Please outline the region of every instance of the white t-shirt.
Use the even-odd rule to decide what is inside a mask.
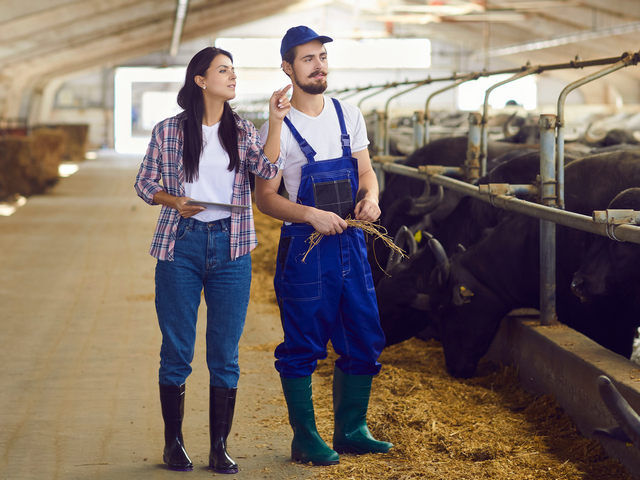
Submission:
[[[195,200],[230,204],[232,199],[235,171],[228,171],[229,159],[228,153],[224,149],[219,138],[218,133],[220,122],[210,126],[202,125],[203,147],[199,162],[199,178],[193,182],[185,182],[185,195]],[[232,214],[229,208],[213,206],[207,206],[205,210],[192,217],[203,222],[209,222],[228,217]]]
[[[330,97],[324,96],[324,106],[322,111],[317,117],[311,117],[291,107],[287,116],[301,136],[306,140],[316,153],[315,161],[334,159],[342,156],[341,135],[339,122],[334,104]],[[286,190],[289,194],[289,199],[295,203],[300,182],[302,165],[306,164],[307,160],[287,125],[283,123],[281,133],[281,141],[280,150],[283,161],[282,171]],[[350,138],[352,154],[363,150],[369,145],[365,122],[361,112],[357,107],[341,101],[346,128]],[[261,141],[266,142],[268,130],[268,121],[260,129]]]

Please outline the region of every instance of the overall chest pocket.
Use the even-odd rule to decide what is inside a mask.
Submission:
[[[314,205],[319,209],[332,212],[344,218],[349,214],[353,214],[354,205],[353,202],[353,194],[351,181],[348,177],[340,180],[314,180],[313,185]]]

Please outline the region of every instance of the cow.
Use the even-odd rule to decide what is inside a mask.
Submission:
[[[446,216],[453,210],[462,196],[456,192],[448,192],[444,197],[436,195],[430,196],[429,188],[423,180],[411,178],[403,175],[387,174],[386,185],[380,199],[381,216],[380,224],[393,236],[403,224],[413,231],[420,230],[424,225],[425,215],[431,212],[431,220]],[[457,137],[445,137],[434,141],[420,148],[400,163],[412,167],[427,165],[461,166],[466,158],[467,137],[459,136]],[[488,167],[489,171],[496,163],[506,161],[508,155],[517,155],[523,152],[533,151],[532,146],[490,141],[488,145]],[[374,282],[378,282],[383,275],[377,265],[386,266],[388,251],[381,244],[369,245],[369,260],[374,272]]]
[[[472,377],[479,360],[487,351],[504,316],[515,308],[539,308],[539,219],[509,212],[483,239],[466,250],[453,255],[447,268],[449,275],[445,282],[431,282],[427,291],[430,299],[430,315],[438,324],[448,371],[455,377]],[[612,302],[600,301],[588,305],[580,302],[570,289],[572,277],[585,259],[586,247],[592,234],[569,228],[557,226],[557,311],[559,320],[616,352],[624,355],[628,353],[628,340],[621,341],[608,335],[610,323],[629,313]],[[565,197],[568,210],[589,215],[593,210],[606,208],[612,198],[620,191],[640,184],[640,151],[623,150],[591,156],[570,162],[565,169]]]
[[[608,304],[615,303],[617,308],[623,308],[627,314],[616,319],[608,331],[609,338],[604,341],[610,344],[619,344],[618,352],[626,357],[630,357],[632,353],[634,335],[640,325],[640,273],[637,267],[640,260],[640,245],[629,242],[620,242],[600,236],[593,235],[589,240],[584,259],[579,268],[574,274],[571,283],[571,290],[582,302],[591,305],[599,303]],[[609,209],[625,209],[640,210],[640,188],[629,188],[619,193],[608,206]]]
[[[473,197],[465,196],[447,218],[430,222],[426,230],[422,234],[428,244],[408,259],[390,269],[387,276],[380,278],[376,284],[376,289],[382,327],[385,333],[387,347],[416,335],[423,329],[431,325],[430,315],[425,312],[427,289],[431,273],[437,265],[441,265],[447,256],[479,241],[487,229],[496,225],[508,212],[493,207],[489,204]],[[533,182],[539,170],[539,153],[525,151],[512,159],[510,155],[484,177],[478,183],[509,183],[527,184]]]
[[[638,267],[640,259],[640,245],[628,242],[620,242],[601,236],[595,236],[588,247],[585,261],[581,265],[580,269],[574,274],[571,286],[574,294],[587,303],[594,297],[608,295],[613,292],[620,292],[624,294],[637,295],[637,291],[629,290],[640,286],[640,271]],[[606,208],[610,209],[625,209],[640,210],[640,188],[629,188],[619,193]]]

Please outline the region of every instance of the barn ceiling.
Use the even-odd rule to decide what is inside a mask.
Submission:
[[[377,23],[384,35],[403,37],[429,37],[454,46],[466,56],[470,67],[492,67],[496,64],[522,65],[526,61],[536,64],[565,62],[577,56],[582,59],[617,56],[626,51],[638,51],[640,47],[640,0],[380,0],[336,1],[308,0],[190,0],[180,35],[182,41],[213,35],[218,31],[275,14],[296,5],[304,23],[304,4],[316,9],[318,5],[337,4],[357,12],[354,18],[369,23]],[[181,0],[0,0],[0,117],[14,116],[25,90],[41,88],[50,80],[77,71],[114,64],[157,51],[169,51],[176,24],[176,11]],[[640,87],[640,67],[631,67],[618,74],[613,82],[621,93],[637,98]],[[556,73],[561,79],[572,80],[578,72],[564,71]]]

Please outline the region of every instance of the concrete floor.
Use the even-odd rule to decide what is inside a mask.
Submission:
[[[153,276],[155,261],[147,252],[159,209],[147,205],[134,194],[133,183],[141,157],[124,157],[105,152],[96,160],[84,162],[74,176],[62,179],[49,194],[33,197],[11,217],[0,217],[0,327],[0,479],[122,479],[203,478],[215,475],[205,468],[208,456],[208,375],[204,358],[204,322],[200,320],[194,372],[188,380],[184,431],[185,443],[196,468],[190,473],[169,472],[161,466],[163,431],[157,389],[160,336],[155,317]],[[230,450],[240,464],[241,472],[233,478],[308,478],[312,468],[289,463],[289,444],[291,436],[271,348],[281,337],[279,317],[252,303],[241,345],[241,375],[235,421],[230,441]]]

